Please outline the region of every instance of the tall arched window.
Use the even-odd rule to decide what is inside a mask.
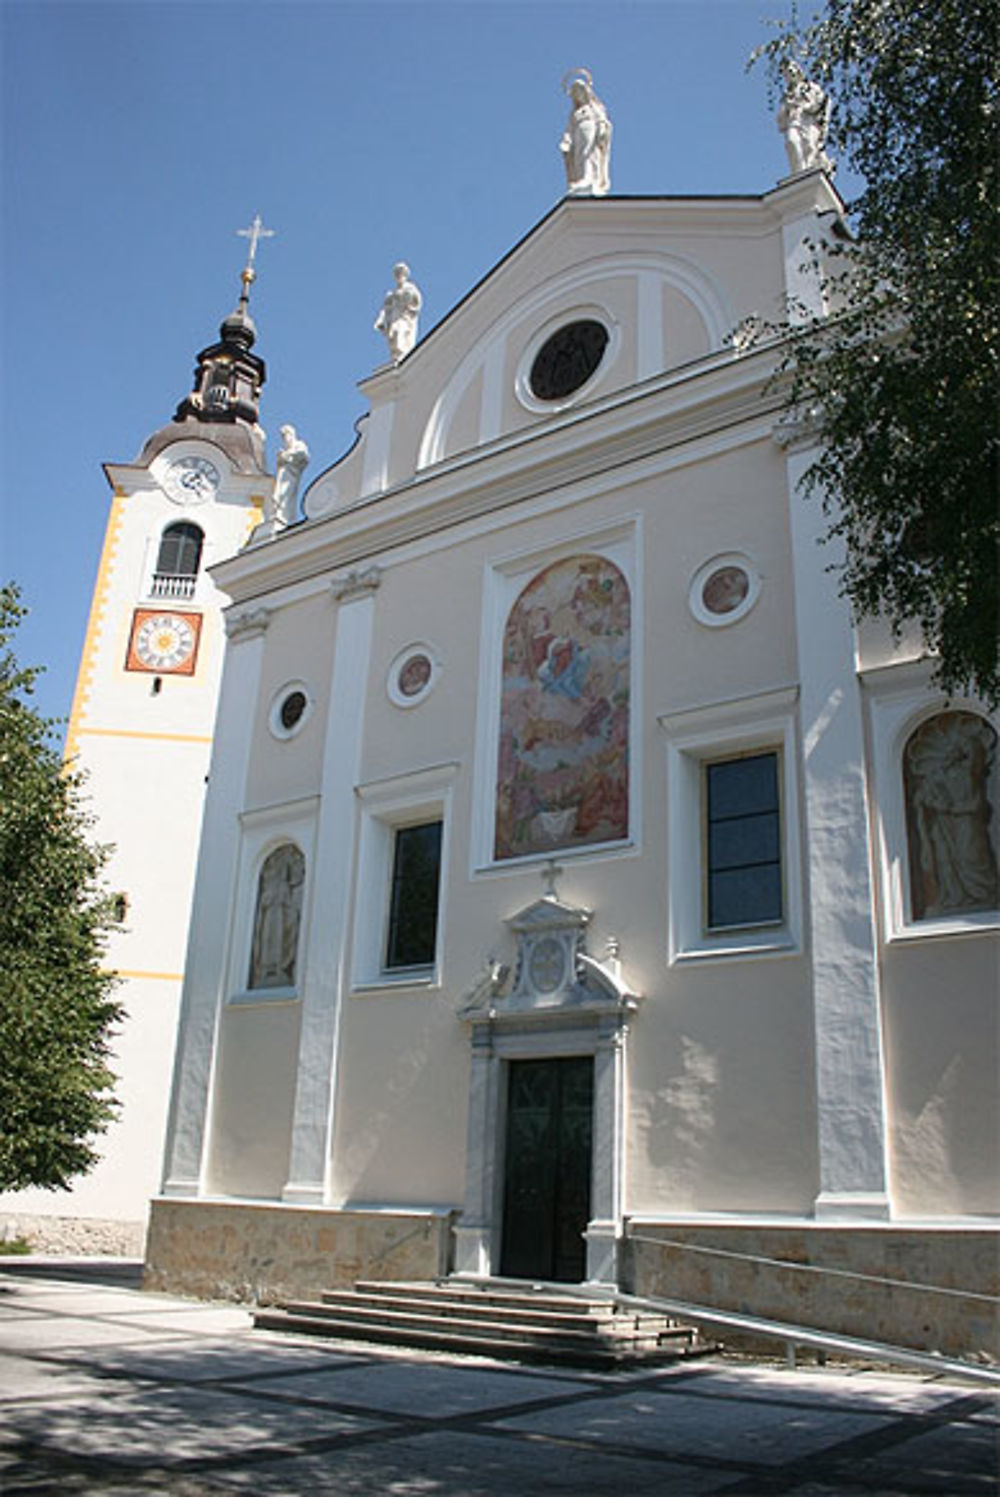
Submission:
[[[504,632],[494,855],[502,859],[624,839],[629,833],[630,595],[625,576],[607,557],[581,554],[549,565],[522,590],[510,611]]]
[[[201,559],[204,537],[201,527],[183,520],[167,526],[161,537],[152,587],[153,596],[187,598],[193,596]]]
[[[259,874],[247,989],[290,988],[295,986],[305,867],[305,859],[300,849],[291,843],[284,843],[272,851],[265,860]]]
[[[942,712],[921,724],[909,737],[902,753],[912,915],[915,920],[993,909],[1000,903],[998,884],[996,788],[997,734],[991,725],[976,714],[963,711]]]

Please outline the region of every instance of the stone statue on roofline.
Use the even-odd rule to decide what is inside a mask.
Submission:
[[[778,129],[784,133],[787,154],[792,175],[818,169],[832,174],[836,167],[825,150],[829,124],[830,100],[820,85],[807,79],[798,63],[789,57],[780,65],[785,88],[777,115]]]
[[[273,513],[271,517],[279,528],[284,528],[295,519],[295,503],[302,474],[309,461],[309,451],[305,442],[298,437],[295,427],[286,423],[280,428],[282,447],[276,458],[276,473],[272,505]]]
[[[571,108],[565,131],[559,143],[567,178],[567,194],[573,196],[603,196],[610,192],[610,154],[612,126],[605,107],[594,91],[592,76],[585,67],[566,73],[561,84],[571,100]]]
[[[282,446],[275,458],[275,475],[270,493],[265,497],[262,522],[254,529],[249,541],[251,545],[271,539],[295,521],[298,490],[302,474],[310,459],[309,449],[304,441],[299,438],[294,425],[286,424],[280,427]]]
[[[418,318],[422,303],[422,297],[418,287],[409,279],[410,271],[406,262],[398,262],[393,270],[395,284],[386,295],[374,324],[374,329],[384,335],[387,340],[391,362],[397,364],[409,353],[416,343],[418,330]]]

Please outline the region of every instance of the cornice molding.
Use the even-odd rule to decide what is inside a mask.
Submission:
[[[443,462],[382,493],[368,497],[283,533],[281,546],[254,548],[222,561],[210,570],[214,582],[238,602],[346,567],[364,570],[367,559],[424,537],[587,480],[592,481],[681,447],[748,427],[748,442],[770,431],[782,404],[782,394],[769,388],[775,360],[774,349],[767,348],[736,359],[732,354],[688,378],[664,377],[617,399],[576,411],[553,426],[527,428],[480,449]]]

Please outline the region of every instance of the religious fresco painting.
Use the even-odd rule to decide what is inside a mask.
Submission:
[[[930,718],[907,739],[903,759],[913,919],[993,909],[1000,905],[1000,885],[996,847],[996,785],[997,735],[990,724],[975,714],[953,710]]]
[[[541,571],[521,592],[510,611],[504,632],[494,855],[499,860],[624,839],[628,834],[629,804],[628,749],[630,698],[630,595],[625,577],[611,561],[595,555],[580,555],[557,562]]]

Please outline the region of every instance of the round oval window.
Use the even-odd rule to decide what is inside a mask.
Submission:
[[[750,590],[750,579],[745,569],[737,565],[727,565],[716,570],[706,580],[702,589],[702,603],[708,612],[717,616],[722,616],[733,612],[742,605]]]
[[[293,690],[282,701],[279,712],[279,718],[281,725],[286,731],[290,731],[300,722],[307,705],[307,698],[301,690]]]
[[[423,692],[430,682],[433,668],[430,660],[425,654],[414,654],[407,659],[398,671],[396,682],[399,693],[406,698],[412,698]]]
[[[532,394],[539,400],[554,401],[566,398],[586,384],[600,364],[609,340],[608,329],[593,318],[574,322],[561,327],[546,340],[535,357],[530,370],[529,383]]]

